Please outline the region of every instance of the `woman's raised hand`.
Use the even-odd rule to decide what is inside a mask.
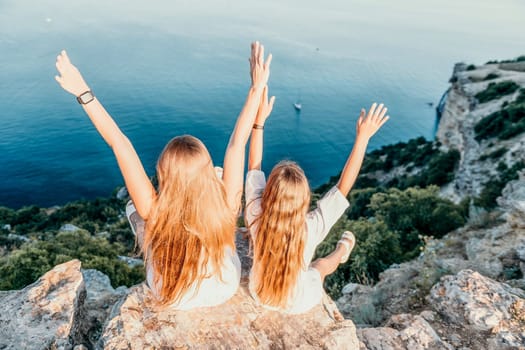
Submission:
[[[68,92],[78,97],[80,95],[85,92],[90,90],[79,71],[70,61],[65,50],[64,50],[57,56],[56,67],[59,73],[55,78],[62,88]]]
[[[368,139],[372,137],[379,129],[389,118],[389,116],[385,116],[387,111],[387,109],[382,103],[377,106],[377,103],[373,103],[368,112],[368,115],[365,110],[366,109],[362,109],[356,125],[357,137],[364,137]]]
[[[265,122],[269,115],[271,114],[275,100],[275,96],[272,96],[269,101],[268,98],[268,87],[267,84],[264,88],[263,93],[257,114],[255,122],[255,124],[260,125],[264,125]]]
[[[250,72],[252,84],[252,88],[259,89],[263,89],[267,84],[269,78],[270,72],[270,64],[272,59],[272,55],[270,53],[264,63],[264,46],[257,41],[251,44],[251,56],[249,60],[250,64]]]

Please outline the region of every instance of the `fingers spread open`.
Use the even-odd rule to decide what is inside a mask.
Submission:
[[[384,107],[379,115],[379,120],[382,120],[388,110],[389,109],[385,107],[385,109]]]
[[[373,103],[369,110],[368,115],[367,117],[370,118],[374,113],[377,106],[377,103]]]
[[[379,116],[384,106],[383,102],[382,104],[381,102],[377,108],[376,107],[375,113],[376,117]]]
[[[270,98],[269,107],[269,112],[271,112],[272,111],[275,100],[275,96],[273,96]]]
[[[62,79],[61,77],[57,75],[56,77],[55,75],[55,79],[58,83],[62,85],[63,80]]]
[[[391,117],[387,116],[383,118],[380,123],[379,126],[380,127],[387,122],[390,118]]]
[[[262,67],[264,63],[264,46],[262,45],[260,45],[259,56],[258,58],[259,62],[258,62]]]
[[[268,57],[264,66],[265,69],[268,69],[269,68],[273,57],[271,53],[268,56]]]

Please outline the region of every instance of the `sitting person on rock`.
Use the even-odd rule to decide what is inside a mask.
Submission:
[[[306,312],[321,302],[323,294],[323,282],[325,277],[335,271],[339,264],[346,262],[355,244],[355,237],[350,231],[344,232],[335,249],[330,255],[311,262],[318,244],[324,240],[331,228],[342,215],[349,205],[346,196],[355,182],[363,160],[369,140],[388,119],[385,115],[387,110],[382,104],[377,106],[374,102],[367,115],[363,109],[357,122],[356,141],[337,184],[324,195],[317,203],[317,208],[309,212],[311,194],[307,179],[303,171],[296,163],[289,161],[282,161],[274,167],[266,182],[265,175],[261,170],[264,123],[272,110],[274,97],[268,103],[266,87],[252,132],[250,144],[248,172],[245,185],[245,218],[254,247],[253,265],[250,273],[249,290],[253,298],[259,303],[271,309],[293,314]]]
[[[147,282],[153,293],[156,307],[172,307],[176,309],[189,309],[197,307],[218,305],[226,301],[236,293],[240,280],[240,261],[235,248],[234,239],[236,223],[242,195],[245,149],[269,75],[271,55],[264,62],[264,47],[257,42],[252,44],[250,63],[251,84],[246,101],[234,128],[225,154],[222,180],[217,176],[209,153],[204,144],[197,138],[187,135],[175,137],[166,145],[157,162],[158,189],[154,188],[133,146],[91,91],[78,70],[70,61],[64,50],[58,55],[56,64],[59,74],[56,79],[62,88],[75,96],[103,138],[113,150],[134,206],[128,206],[128,215],[143,218],[145,223],[144,229],[136,232],[137,242],[145,258]],[[136,215],[130,209],[136,207]]]

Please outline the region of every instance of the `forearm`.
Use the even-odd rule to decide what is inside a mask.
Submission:
[[[356,140],[351,153],[349,156],[341,174],[341,176],[336,186],[337,186],[341,193],[346,196],[355,183],[361,167],[366,151],[368,143],[368,138],[356,136]]]
[[[263,149],[263,129],[253,129],[252,132],[250,142],[249,158],[248,165],[248,170],[260,170],[262,161]]]
[[[263,89],[256,89],[252,87],[249,91],[243,108],[240,113],[229,141],[228,148],[238,147],[239,148],[245,148],[247,142],[255,120],[260,101],[262,95]]]
[[[115,122],[102,105],[96,97],[94,100],[86,104],[82,105],[83,108],[97,130],[106,142],[111,148],[114,148],[115,144],[119,142],[125,142],[126,136],[122,132]]]
[[[112,149],[116,158],[130,196],[133,201],[140,216],[145,219],[148,218],[153,199],[156,196],[155,191],[133,146],[129,140],[122,132],[115,122],[99,101],[95,98],[94,100],[82,106],[92,122],[102,137]]]
[[[246,145],[255,120],[259,104],[261,98],[262,90],[250,88],[245,104],[239,116],[229,141],[224,160],[224,166],[223,180],[226,190],[230,207],[236,212],[240,206],[240,200],[242,193]]]

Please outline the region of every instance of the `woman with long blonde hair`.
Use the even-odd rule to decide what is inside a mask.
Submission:
[[[312,261],[317,246],[326,236],[334,224],[342,215],[349,205],[346,196],[355,182],[364,157],[369,139],[389,118],[383,105],[373,104],[368,113],[362,110],[356,126],[357,131],[356,140],[337,184],[324,195],[317,203],[317,208],[309,212],[310,198],[310,190],[307,179],[303,171],[296,163],[289,161],[282,161],[273,168],[266,183],[265,175],[261,170],[264,124],[273,107],[274,97],[269,101],[266,87],[263,96],[251,135],[248,171],[245,187],[245,197],[246,201],[245,218],[253,242],[254,250],[253,265],[250,274],[249,290],[253,298],[261,304],[272,309],[294,314],[306,312],[322,301],[323,291],[323,282],[326,276],[334,272],[338,265],[347,261],[355,243],[355,236],[350,232],[344,232],[334,251],[326,257]]]
[[[78,70],[70,61],[64,50],[58,55],[56,64],[59,74],[56,79],[62,88],[75,96],[103,138],[113,150],[136,212],[127,214],[139,216],[145,220],[144,230],[136,230],[137,242],[143,253],[145,259],[147,282],[155,297],[156,305],[162,307],[168,306],[180,309],[217,305],[226,301],[236,292],[240,279],[240,262],[235,249],[234,234],[242,194],[245,148],[264,88],[268,81],[271,55],[264,62],[264,47],[255,41],[252,45],[250,61],[251,86],[244,107],[239,116],[226,149],[222,179],[217,177],[210,155],[202,142],[195,137],[187,135],[175,137],[166,145],[157,162],[158,190],[152,185],[133,146],[89,88]]]

